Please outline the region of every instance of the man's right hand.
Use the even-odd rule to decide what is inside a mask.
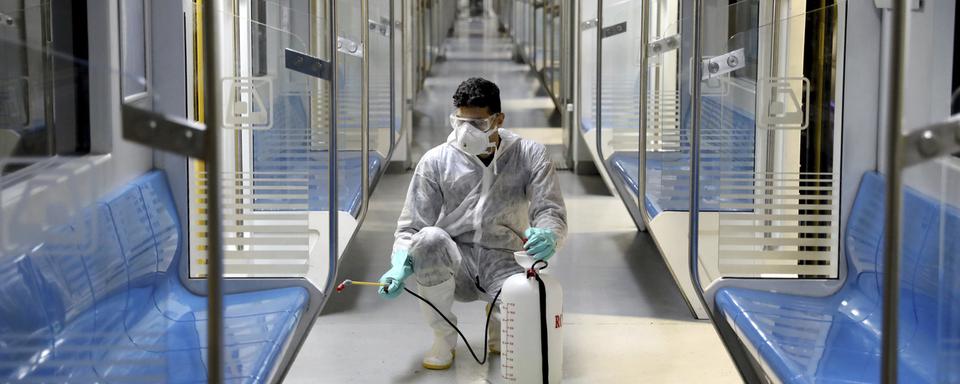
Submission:
[[[392,268],[385,273],[379,280],[380,283],[389,284],[379,289],[379,294],[388,299],[393,299],[400,295],[404,287],[404,282],[409,276],[413,274],[413,266],[407,250],[399,250],[394,252],[391,258]]]

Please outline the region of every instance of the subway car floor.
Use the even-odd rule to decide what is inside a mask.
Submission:
[[[568,383],[734,383],[740,379],[710,323],[694,320],[648,233],[638,233],[619,199],[610,194],[599,176],[585,176],[563,171],[559,172],[568,212],[569,234],[565,247],[555,256],[552,268],[564,288],[564,381]],[[374,288],[354,287],[331,297],[285,379],[289,383],[500,383],[499,355],[492,355],[486,366],[478,366],[460,342],[454,366],[445,372],[422,369],[420,359],[432,342],[432,333],[423,319],[417,300],[407,294],[390,301],[380,298]],[[461,16],[445,46],[447,59],[434,65],[416,109],[412,156],[415,162],[427,149],[444,141],[450,130],[446,117],[450,112],[453,89],[466,77],[481,76],[500,84],[507,128],[557,149],[561,146],[559,122],[533,71],[511,59],[509,40],[497,32],[496,19]],[[390,173],[381,179],[370,201],[369,212],[361,228],[342,258],[338,279],[375,280],[388,269],[393,234],[410,178],[410,172]],[[454,304],[461,327],[473,345],[482,346],[484,302],[473,302]]]

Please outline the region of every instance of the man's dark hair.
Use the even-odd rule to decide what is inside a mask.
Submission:
[[[466,80],[459,85],[453,96],[454,106],[458,108],[461,107],[487,107],[492,114],[501,112],[500,91],[496,84],[485,79],[477,77],[473,77]]]

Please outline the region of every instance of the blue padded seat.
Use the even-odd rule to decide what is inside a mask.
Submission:
[[[664,211],[687,211],[689,207],[689,176],[689,155],[679,152],[649,152],[646,161],[647,181],[644,199],[647,211],[652,218]],[[623,183],[635,196],[639,195],[639,152],[620,151],[612,153],[608,160],[610,167],[618,181]],[[752,204],[750,199],[731,199],[721,197],[717,186],[722,182],[716,174],[705,174],[703,178],[702,211],[719,211],[722,203]],[[752,179],[748,182],[741,182],[726,178],[722,183],[726,185],[743,185],[745,189],[753,189]],[[702,168],[708,168],[719,159],[702,159]],[[674,170],[665,175],[664,168],[671,166]],[[743,210],[726,208],[722,211],[738,211]],[[662,180],[665,176],[670,180]]]
[[[170,191],[163,172],[153,171],[103,198],[68,224],[52,230],[44,243],[22,253],[9,255],[0,261],[0,381],[73,382],[116,382],[133,381],[187,383],[206,383],[206,297],[189,293],[180,282],[176,267],[184,250],[179,223]],[[257,383],[265,381],[274,368],[307,303],[308,294],[303,288],[294,287],[225,295],[225,365],[227,381],[233,383]]]
[[[256,184],[261,187],[276,185],[279,189],[258,188],[254,194],[270,195],[270,198],[257,199],[256,202],[266,204],[289,204],[294,206],[287,210],[331,211],[328,188],[330,184],[327,175],[329,168],[329,152],[319,136],[310,123],[308,108],[309,98],[305,95],[278,96],[273,103],[273,124],[270,129],[253,131],[253,168],[258,174]],[[360,150],[338,151],[337,209],[357,216],[361,207],[362,193],[361,177],[362,157]],[[359,115],[345,112],[338,114],[337,128],[343,132],[353,131],[359,136]],[[384,159],[374,150],[368,153],[370,183],[375,184]],[[287,189],[292,185],[288,178],[304,179],[303,186],[308,192],[305,198],[275,198],[279,195],[305,195],[304,191]],[[355,104],[338,103],[344,108]]]
[[[634,197],[639,196],[639,152],[614,152],[608,160],[615,173],[633,195]],[[647,196],[644,197],[644,203],[647,211],[651,218],[657,216],[661,211],[655,200],[651,198],[651,191],[648,191]],[[651,159],[647,158],[649,166]]]
[[[864,174],[845,234],[845,253],[848,274],[842,289],[827,297],[800,296],[736,288],[719,289],[716,296],[716,307],[747,345],[751,346],[771,370],[785,383],[874,383],[880,381],[882,302],[883,257],[884,181],[877,173]],[[938,320],[952,319],[953,324],[960,324],[960,306],[946,298],[960,296],[960,284],[952,284],[939,278],[941,243],[946,260],[960,260],[960,242],[952,235],[941,241],[941,204],[906,187],[904,193],[901,283],[901,302],[899,307],[900,383],[939,383],[937,356],[945,352],[938,343]],[[943,215],[945,234],[960,234],[960,212],[949,206]],[[958,348],[955,344],[952,351],[955,357]]]
[[[701,170],[702,174],[701,207],[702,211],[739,211],[744,209],[720,208],[724,203],[753,204],[750,199],[731,199],[722,197],[718,185],[751,187],[751,191],[725,191],[734,194],[752,194],[754,174],[755,124],[749,113],[724,103],[722,97],[706,96],[702,100],[702,125]],[[690,167],[689,144],[683,134],[678,151],[649,152],[646,161],[647,176],[644,203],[653,218],[662,211],[687,211],[689,207],[689,175]],[[636,151],[620,151],[610,154],[608,161],[615,176],[629,188],[635,195],[639,195],[639,159]],[[621,102],[614,106],[604,105],[604,132],[640,126],[635,108]],[[581,126],[584,132],[594,129],[594,121],[582,116]]]

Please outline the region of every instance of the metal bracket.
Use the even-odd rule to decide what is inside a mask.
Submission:
[[[623,33],[627,31],[627,22],[622,22],[617,24],[603,28],[601,32],[602,38],[606,38],[614,36]]]
[[[744,49],[741,48],[731,52],[704,60],[703,65],[702,80],[706,80],[711,78],[720,76],[745,67],[745,58]]]
[[[204,125],[199,123],[175,116],[169,116],[135,107],[127,104],[122,104],[122,130],[124,139],[150,147],[194,158],[202,159],[206,158],[205,144],[206,130]]]
[[[5,27],[13,27],[16,25],[16,21],[13,17],[8,15],[1,12],[0,13],[0,26]]]
[[[655,56],[680,48],[680,34],[675,34],[673,35],[667,36],[654,41],[648,44],[648,56]]]
[[[383,18],[379,21],[374,20],[368,20],[368,28],[372,31],[376,32],[383,36],[389,36],[390,24],[389,19]]]
[[[876,8],[881,9],[893,9],[893,2],[899,0],[874,0]],[[922,0],[912,0],[910,5],[910,9],[914,11],[919,11],[922,7]]]
[[[903,167],[909,167],[915,165],[940,157],[960,152],[960,119],[956,119],[936,124],[904,135],[904,160]]]
[[[585,31],[596,27],[598,22],[599,21],[595,18],[593,19],[582,21],[580,27],[582,31]]]
[[[380,26],[379,31],[382,35],[387,36],[389,36],[392,32],[392,24],[390,18],[384,17],[380,17]]]
[[[349,39],[343,37],[337,36],[337,50],[342,53],[356,57],[363,58],[364,54],[364,49],[363,44],[355,42]]]
[[[330,81],[332,77],[330,63],[313,56],[287,48],[285,48],[285,68],[314,77]]]

